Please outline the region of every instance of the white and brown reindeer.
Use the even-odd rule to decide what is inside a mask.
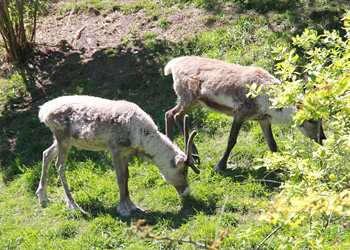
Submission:
[[[128,156],[140,156],[156,165],[166,181],[175,187],[179,196],[186,196],[190,194],[188,171],[189,165],[198,175],[199,171],[192,161],[192,154],[190,145],[197,132],[193,131],[185,143],[185,152],[182,152],[178,145],[174,143],[167,137],[160,132],[150,116],[135,104],[127,101],[115,101],[89,96],[63,96],[50,101],[41,106],[39,113],[39,118],[53,132],[54,138],[53,144],[43,152],[42,172],[39,186],[36,192],[40,203],[43,207],[48,200],[47,191],[47,176],[50,163],[57,156],[56,165],[67,199],[67,206],[73,209],[83,211],[75,202],[68,187],[65,175],[65,163],[71,146],[81,149],[96,151],[108,149],[111,153],[114,167],[117,177],[117,181],[119,188],[120,199],[117,210],[121,216],[130,216],[132,212],[144,211],[135,205],[130,199],[128,188]],[[185,129],[187,133],[187,126],[185,121]]]
[[[226,150],[224,155],[216,166],[216,170],[225,170],[227,167],[227,161],[230,153],[236,142],[239,131],[244,122],[248,120],[255,120],[259,122],[265,138],[271,151],[276,153],[277,147],[271,128],[271,124],[278,124],[286,126],[290,125],[293,119],[292,116],[298,112],[297,108],[293,104],[288,108],[281,108],[277,109],[271,108],[271,102],[266,94],[253,98],[247,96],[250,90],[246,85],[250,86],[255,82],[258,86],[263,85],[268,88],[269,84],[281,84],[278,80],[266,71],[258,67],[252,66],[242,66],[218,60],[191,56],[174,58],[165,66],[164,71],[165,75],[172,74],[173,78],[173,86],[178,98],[178,104],[172,109],[165,113],[166,135],[171,139],[173,138],[172,129],[175,122],[175,116],[182,117],[197,107],[202,106],[216,112],[222,113],[234,117]],[[298,128],[303,134],[319,143],[325,138],[322,127],[317,121],[305,120]],[[196,151],[194,144],[193,152]]]

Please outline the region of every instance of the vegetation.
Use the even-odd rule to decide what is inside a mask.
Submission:
[[[324,120],[328,122],[329,129],[332,133],[322,146],[307,152],[296,145],[285,152],[266,157],[264,165],[268,168],[282,168],[288,170],[290,178],[281,187],[283,191],[277,196],[269,212],[261,217],[271,222],[288,224],[295,228],[304,223],[309,223],[310,227],[309,233],[313,237],[306,237],[298,234],[297,230],[291,229],[292,234],[296,240],[290,246],[295,249],[306,244],[311,245],[316,248],[331,248],[339,244],[327,240],[332,231],[328,227],[334,228],[333,221],[341,221],[349,216],[350,197],[348,168],[350,159],[349,154],[349,129],[350,99],[349,84],[350,80],[349,65],[350,12],[344,18],[344,28],[347,33],[345,39],[340,38],[338,30],[326,31],[321,35],[317,35],[316,31],[305,30],[301,35],[293,38],[293,43],[304,51],[306,63],[297,71],[299,63],[299,56],[294,49],[285,55],[287,59],[277,65],[286,85],[280,86],[275,90],[275,102],[278,107],[296,101],[300,103],[301,111],[294,117],[298,124],[305,119]],[[341,232],[335,240],[341,242],[339,247],[343,248],[349,244],[348,239],[344,239]],[[297,222],[286,223],[291,216],[297,216]],[[306,74],[303,79],[300,74]]]
[[[350,16],[344,12],[350,7],[347,1],[299,1],[181,0],[141,1],[127,2],[80,0],[76,1],[46,1],[55,7],[53,12],[42,14],[38,20],[55,17],[56,23],[63,18],[71,22],[86,12],[104,18],[116,13],[129,17],[141,17],[123,35],[121,43],[114,47],[97,49],[91,58],[84,57],[84,51],[75,49],[67,42],[57,41],[58,50],[38,48],[32,60],[2,73],[0,81],[0,167],[2,178],[0,185],[0,248],[5,249],[77,249],[180,249],[191,249],[210,246],[225,249],[348,249],[350,244],[349,221],[349,115],[349,46]],[[37,118],[38,106],[48,100],[63,94],[88,94],[113,99],[126,99],[137,103],[154,118],[160,129],[164,131],[164,113],[176,103],[171,78],[163,75],[163,65],[173,57],[190,54],[211,57],[244,65],[255,64],[268,70],[284,80],[284,84],[273,90],[275,94],[274,105],[281,106],[297,101],[302,109],[295,118],[295,124],[306,118],[322,119],[326,128],[327,141],[321,147],[303,136],[294,128],[275,127],[274,131],[279,149],[278,153],[270,154],[260,129],[255,122],[246,123],[240,133],[239,140],[230,157],[228,170],[217,174],[213,169],[224,152],[232,118],[200,109],[190,113],[191,126],[199,132],[195,140],[202,160],[200,176],[190,171],[192,195],[184,200],[180,199],[173,188],[165,183],[155,166],[136,157],[129,165],[130,173],[129,187],[134,203],[148,209],[146,213],[123,218],[117,214],[118,188],[109,153],[71,150],[67,163],[67,180],[75,200],[88,214],[65,209],[64,193],[53,165],[49,171],[48,194],[51,201],[47,208],[40,208],[35,193],[41,174],[41,152],[51,144],[51,133]],[[205,23],[203,29],[196,31],[192,23],[177,27],[175,15],[191,15],[195,12],[202,15],[195,21]],[[168,34],[173,30],[178,33],[187,28],[186,35],[177,37],[159,36],[158,31]],[[177,134],[176,141],[182,146],[182,138]],[[158,28],[157,32],[152,29],[144,31],[147,27]],[[254,88],[251,94],[260,94]]]
[[[0,3],[0,33],[2,37],[7,53],[8,59],[11,61],[23,61],[33,49],[36,27],[36,23],[38,8],[38,0],[32,1],[10,1],[5,0]]]

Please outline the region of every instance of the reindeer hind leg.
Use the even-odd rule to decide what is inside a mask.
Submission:
[[[56,139],[53,144],[47,149],[43,152],[42,169],[41,177],[40,180],[38,188],[36,192],[37,196],[38,196],[40,205],[43,207],[45,207],[48,201],[47,190],[47,181],[49,168],[52,161],[57,155],[58,151]]]
[[[229,157],[229,155],[235,145],[237,141],[237,136],[238,138],[239,131],[245,120],[245,117],[235,116],[232,125],[226,150],[225,151],[224,155],[215,168],[216,171],[226,170],[227,166],[227,162]]]

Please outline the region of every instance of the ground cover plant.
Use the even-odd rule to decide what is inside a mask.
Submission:
[[[348,189],[349,143],[348,133],[349,97],[348,43],[349,17],[344,14],[349,5],[347,1],[220,1],[216,0],[206,1],[165,0],[157,1],[82,1],[44,1],[37,23],[35,52],[33,58],[17,65],[9,64],[1,56],[0,103],[0,163],[1,173],[0,196],[0,248],[5,249],[120,249],[193,249],[211,246],[223,249],[345,249],[349,247]],[[66,175],[75,200],[88,214],[66,209],[63,190],[54,165],[50,167],[48,191],[51,202],[47,208],[41,208],[35,195],[40,178],[42,153],[52,142],[51,132],[38,122],[37,114],[39,105],[55,97],[68,94],[89,94],[111,99],[125,99],[136,103],[152,116],[159,128],[164,132],[164,113],[175,105],[176,97],[172,89],[172,78],[163,76],[163,67],[170,59],[182,55],[200,55],[245,65],[256,64],[286,81],[283,90],[276,89],[277,96],[276,105],[283,105],[296,100],[306,105],[298,118],[323,118],[328,140],[321,148],[293,128],[273,127],[279,154],[270,154],[261,130],[255,122],[245,123],[229,159],[227,172],[218,173],[213,170],[225,150],[232,118],[199,108],[190,114],[191,127],[199,132],[195,140],[201,157],[200,176],[190,171],[191,196],[183,200],[178,197],[174,188],[164,182],[155,166],[135,157],[129,164],[130,175],[129,188],[134,202],[146,209],[146,213],[124,218],[117,214],[118,187],[109,152],[89,152],[72,149],[68,157]],[[183,147],[182,136],[177,132],[175,140]]]

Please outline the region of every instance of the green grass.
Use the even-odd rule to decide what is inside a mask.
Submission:
[[[71,11],[75,13],[84,12],[93,12],[97,14],[106,15],[111,12],[120,8],[120,4],[114,1],[105,0],[101,1],[97,0],[82,0],[78,1],[69,1],[62,4],[58,9],[57,14],[63,14],[71,12]]]
[[[15,103],[10,102],[15,99],[19,99],[18,102],[23,101],[24,98],[29,94],[27,88],[25,84],[25,80],[18,74],[14,74],[8,79],[4,78],[0,79],[0,94],[1,92],[0,99],[0,103],[11,105],[12,104],[17,104]]]
[[[265,202],[271,201],[279,192],[278,184],[272,182],[256,181],[264,178],[277,181],[288,177],[266,172],[261,166],[268,149],[260,128],[256,122],[246,122],[240,132],[238,141],[229,158],[228,170],[217,174],[213,169],[223,155],[227,142],[232,118],[202,109],[197,109],[190,114],[191,127],[199,132],[195,140],[201,159],[200,176],[190,171],[192,195],[183,201],[178,197],[174,188],[166,184],[155,166],[136,158],[129,163],[130,175],[129,187],[133,202],[147,211],[142,214],[123,219],[116,213],[119,199],[118,187],[109,152],[89,152],[72,149],[68,157],[66,174],[74,199],[87,211],[86,215],[67,209],[64,200],[64,193],[53,164],[49,171],[48,194],[51,201],[47,208],[40,208],[35,192],[40,178],[42,153],[52,142],[51,132],[37,120],[37,106],[47,101],[41,98],[27,105],[25,99],[37,96],[25,75],[17,73],[11,77],[0,80],[0,109],[0,167],[2,180],[0,184],[0,249],[166,249],[168,241],[140,238],[141,232],[130,234],[126,230],[142,218],[152,227],[152,234],[160,237],[189,238],[200,243],[213,239],[218,231],[229,230],[221,245],[222,249],[254,249],[276,226],[259,221],[258,216],[267,209]],[[299,23],[300,9],[289,9],[290,1],[253,1],[221,1],[217,0],[205,1],[166,0],[158,1],[141,1],[125,4],[108,1],[82,1],[64,2],[55,14],[62,15],[73,10],[75,13],[92,11],[103,16],[115,11],[130,15],[143,11],[148,21],[165,32],[170,26],[169,15],[184,10],[199,8],[206,11],[205,19],[216,24],[215,28],[208,28],[196,34],[191,34],[179,42],[158,38],[155,32],[147,32],[139,36],[136,28],[129,31],[121,47],[98,50],[94,56],[108,69],[112,71],[114,65],[123,63],[128,66],[128,70],[121,72],[117,79],[106,79],[105,73],[96,67],[91,75],[91,65],[75,59],[78,55],[66,58],[60,62],[64,67],[75,68],[69,73],[70,84],[59,80],[66,77],[59,69],[50,76],[53,83],[60,84],[56,89],[44,89],[49,100],[61,94],[87,94],[134,101],[150,114],[162,131],[164,131],[164,113],[175,105],[176,97],[172,90],[172,78],[163,76],[163,66],[173,57],[190,54],[220,59],[244,65],[254,64],[273,72],[275,61],[272,51],[280,43],[291,45],[290,37],[308,26],[317,26],[316,20],[325,27],[331,24],[329,14],[321,17],[317,13],[340,13],[339,8],[333,4],[320,5],[322,1],[314,1],[314,7],[302,1],[306,17]],[[292,141],[307,149],[314,145],[297,131],[276,126],[273,130],[280,151],[287,150]],[[331,224],[324,235],[330,242],[338,237],[348,241],[348,222],[340,220]],[[277,249],[291,238],[287,224],[264,244],[265,249]],[[194,245],[174,243],[173,249],[194,249]],[[298,234],[308,234],[310,225],[302,225]],[[137,55],[127,52],[132,45],[140,48]],[[176,141],[183,145],[177,130]]]
[[[216,173],[208,166],[202,166],[200,177],[191,172],[190,176],[193,195],[182,203],[173,187],[167,185],[160,176],[156,167],[148,163],[135,161],[130,166],[130,179],[129,186],[133,201],[148,211],[144,214],[135,216],[130,219],[121,218],[116,212],[119,197],[114,170],[106,170],[96,166],[96,162],[88,161],[84,162],[75,162],[75,166],[68,166],[67,178],[75,200],[88,212],[88,216],[67,209],[62,199],[64,195],[55,171],[50,171],[48,191],[51,202],[47,208],[40,208],[34,193],[40,170],[39,164],[30,169],[8,185],[1,185],[1,231],[2,239],[0,245],[3,249],[9,248],[36,249],[40,247],[51,248],[118,248],[125,246],[136,249],[146,247],[150,249],[159,249],[165,242],[144,242],[135,235],[130,235],[125,232],[139,218],[145,218],[147,223],[153,227],[152,233],[159,236],[167,236],[185,238],[192,234],[192,240],[201,241],[207,238],[214,238],[217,229],[222,230],[230,228],[232,235],[242,231],[242,226],[247,229],[254,221],[252,214],[258,215],[259,211],[258,201],[266,200],[270,193],[263,185],[253,182],[236,182],[229,178]],[[222,215],[221,210],[227,196],[228,198]],[[221,215],[221,222],[218,229],[218,220]],[[231,243],[226,243],[227,246],[238,246]],[[189,249],[187,245],[183,249]]]

